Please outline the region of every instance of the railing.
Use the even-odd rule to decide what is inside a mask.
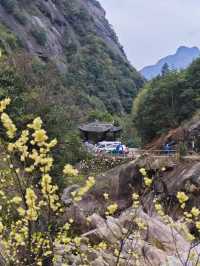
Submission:
[[[138,150],[138,151],[141,155],[144,154],[149,154],[161,156],[172,156],[177,155],[177,150],[172,150],[168,151],[162,150]]]
[[[154,150],[134,149],[130,149],[128,153],[121,154],[119,153],[108,153],[102,152],[95,155],[100,156],[114,157],[121,158],[135,158],[139,157],[143,155],[150,155],[154,157],[173,157],[177,158],[178,156],[178,154],[176,150],[171,150],[168,152],[167,152],[163,150]]]

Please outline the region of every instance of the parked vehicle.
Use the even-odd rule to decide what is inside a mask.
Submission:
[[[129,152],[127,147],[120,142],[118,141],[102,141],[104,142],[100,142],[95,145],[96,154],[97,153],[105,153],[122,154],[127,154]]]

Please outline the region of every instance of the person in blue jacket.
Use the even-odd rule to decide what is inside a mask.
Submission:
[[[118,144],[116,148],[116,153],[119,154],[123,154],[123,145],[122,144]]]
[[[169,155],[171,150],[171,145],[170,147],[169,143],[166,143],[164,146],[164,148],[165,154]]]

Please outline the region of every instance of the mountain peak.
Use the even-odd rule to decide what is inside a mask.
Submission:
[[[198,47],[194,47],[196,46],[189,48],[191,47],[181,46],[177,49],[176,54],[181,53],[185,53],[190,52],[188,53],[195,52],[193,53],[197,52],[195,53],[200,53],[200,51]]]
[[[200,56],[200,52],[199,48],[194,46],[195,47],[180,46],[176,51],[176,53],[165,57],[160,59],[155,65],[145,67],[139,72],[148,80],[149,80],[161,74],[162,68],[165,63],[167,63],[168,64],[170,69],[179,70],[187,68],[192,62]]]

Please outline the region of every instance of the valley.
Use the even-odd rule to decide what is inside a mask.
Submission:
[[[131,64],[114,30],[106,16],[106,12],[97,0],[0,0],[0,266],[177,266],[200,266],[200,82],[200,53],[197,47],[180,46],[174,55],[164,57],[154,66],[146,67],[140,72]]]

